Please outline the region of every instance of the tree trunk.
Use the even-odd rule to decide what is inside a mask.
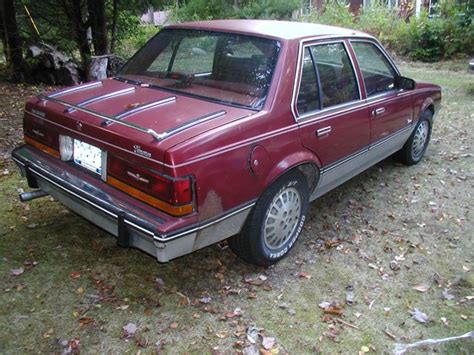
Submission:
[[[114,53],[117,39],[117,32],[118,12],[120,0],[113,0],[113,14],[112,23],[111,34],[110,49],[110,53]]]
[[[3,17],[4,19],[3,10],[3,6],[0,6],[0,37],[2,41],[3,51],[4,56],[6,61],[8,56],[7,53],[7,47],[6,34],[4,26]]]
[[[350,0],[350,3],[349,10],[354,16],[358,17],[360,12],[360,9],[362,5],[362,0]]]
[[[102,55],[107,53],[108,41],[106,26],[105,0],[87,0],[88,10],[90,19],[90,23],[94,48],[94,55]]]
[[[13,79],[16,80],[21,80],[22,76],[23,62],[23,57],[20,38],[16,18],[16,13],[13,0],[4,0],[0,2],[1,6],[0,10],[2,18],[1,22],[2,26],[2,31],[1,31],[7,65]]]
[[[91,55],[91,51],[88,40],[87,35],[87,27],[88,27],[83,19],[83,4],[82,0],[64,0],[63,2],[64,10],[70,21],[74,32],[74,37],[80,54],[82,66],[85,73],[87,73],[89,63]]]

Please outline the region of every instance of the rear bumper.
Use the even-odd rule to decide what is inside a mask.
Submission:
[[[93,178],[78,169],[64,167],[65,163],[58,161],[39,151],[29,146],[23,146],[14,150],[12,154],[13,159],[20,169],[22,176],[26,177],[30,187],[41,189],[84,218],[117,237],[118,244],[125,247],[133,247],[141,250],[157,258],[158,262],[166,262],[217,242],[239,233],[246,218],[254,202],[239,207],[215,218],[177,230],[164,232],[170,221],[162,218],[159,214],[150,213],[150,207],[135,201],[131,204],[130,197],[110,187],[100,180]]]

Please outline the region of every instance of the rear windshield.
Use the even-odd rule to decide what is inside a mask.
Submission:
[[[256,109],[261,109],[265,101],[272,78],[280,47],[279,42],[274,40],[228,33],[194,30],[172,29],[165,29],[155,36],[128,61],[119,73],[118,78],[124,80],[130,80],[140,84],[145,84],[204,98],[228,104]]]

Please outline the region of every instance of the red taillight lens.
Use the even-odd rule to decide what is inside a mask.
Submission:
[[[55,157],[59,157],[59,142],[58,133],[53,129],[44,125],[41,121],[41,123],[36,122],[30,118],[25,117],[24,122],[24,139],[26,143],[32,145],[41,150]]]
[[[175,179],[166,177],[147,169],[132,165],[124,160],[116,157],[109,154],[108,158],[107,173],[107,182],[125,192],[153,206],[173,215],[184,215],[193,212],[193,201],[192,180],[190,177]]]

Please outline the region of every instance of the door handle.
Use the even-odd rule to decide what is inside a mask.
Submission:
[[[384,114],[386,110],[385,111],[385,107],[381,107],[376,109],[375,108],[372,112],[373,117],[374,116],[378,116]]]
[[[331,126],[328,126],[317,130],[317,132],[316,133],[318,137],[330,134],[332,130]]]

